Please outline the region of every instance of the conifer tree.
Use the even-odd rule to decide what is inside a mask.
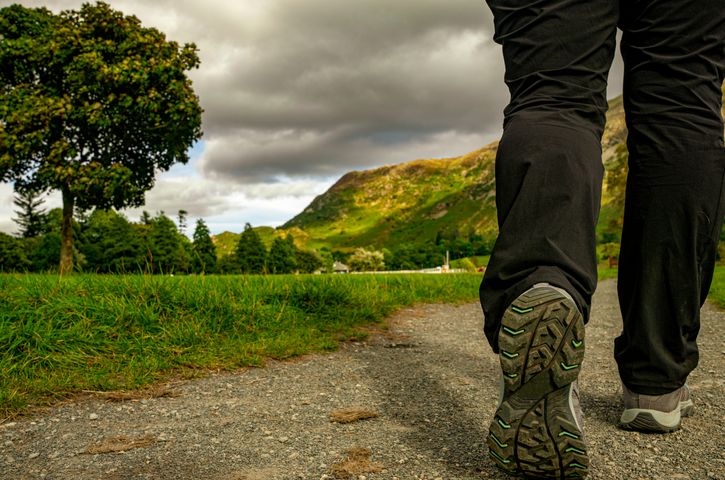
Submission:
[[[203,219],[198,219],[193,236],[193,259],[192,257],[193,271],[196,273],[212,273],[216,271],[217,256],[216,251],[216,247],[211,238],[209,229]]]
[[[45,219],[46,214],[45,209],[40,208],[43,203],[43,199],[41,198],[39,193],[31,190],[23,190],[16,194],[13,202],[20,210],[15,210],[16,217],[14,221],[20,228],[20,233],[23,238],[34,238],[44,233]]]
[[[252,227],[249,223],[246,223],[244,230],[241,235],[235,252],[240,269],[242,273],[258,274],[266,272],[266,267],[267,251],[257,232]]]
[[[152,221],[152,218],[148,211],[144,210],[142,213],[140,218],[140,222],[144,225],[151,225]]]
[[[186,230],[187,224],[187,217],[188,213],[185,209],[180,209],[178,212],[178,229],[181,234],[184,235]]]

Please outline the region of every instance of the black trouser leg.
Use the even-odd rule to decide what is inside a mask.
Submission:
[[[670,392],[682,386],[698,361],[696,338],[700,327],[699,312],[710,287],[719,232],[723,219],[723,176],[725,172],[725,157],[721,111],[721,88],[725,66],[725,9],[722,0],[648,0],[623,3],[620,26],[623,30],[622,51],[625,63],[625,106],[628,126],[629,168],[619,272],[618,290],[623,319],[623,333],[615,340],[615,356],[623,382],[634,392],[655,395]]]
[[[495,40],[502,44],[511,101],[505,112],[504,132],[496,159],[496,198],[500,233],[480,288],[480,297],[485,315],[485,333],[493,349],[497,351],[497,336],[504,310],[519,295],[536,283],[547,282],[565,289],[571,294],[587,320],[591,298],[596,285],[595,227],[599,211],[603,170],[600,142],[605,120],[607,75],[614,53],[618,2],[610,0],[489,0],[496,28]]]

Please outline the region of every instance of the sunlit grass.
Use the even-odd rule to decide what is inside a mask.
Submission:
[[[725,308],[725,266],[718,266],[715,270],[712,284],[708,299],[721,308]]]
[[[339,342],[363,338],[365,334],[361,328],[378,322],[398,308],[418,302],[451,302],[474,301],[477,297],[480,275],[421,275],[236,276],[172,277],[79,275],[61,279],[50,275],[0,275],[0,418],[22,411],[30,404],[40,404],[84,390],[137,389],[177,374],[201,368],[228,369],[263,364],[265,358],[283,359],[307,353],[334,350]]]

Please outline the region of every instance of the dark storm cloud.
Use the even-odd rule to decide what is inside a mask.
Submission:
[[[349,170],[421,158],[460,155],[495,139],[500,134],[502,110],[509,96],[503,83],[503,65],[499,47],[492,42],[492,18],[483,0],[365,0],[352,2],[336,0],[156,0],[109,0],[114,8],[140,17],[144,25],[157,27],[173,39],[198,43],[202,67],[190,74],[205,111],[203,118],[206,148],[200,163],[202,175],[247,184],[286,178],[339,175]],[[46,5],[55,10],[80,7],[81,0],[20,1],[27,6]],[[618,93],[616,83],[610,93]]]
[[[197,29],[207,21],[218,26],[205,34],[209,41],[226,47],[209,55],[213,65],[196,73],[194,78],[205,109],[204,126],[208,147],[202,160],[202,169],[207,174],[246,181],[269,180],[277,175],[332,175],[359,168],[423,157],[460,154],[493,139],[500,126],[500,112],[506,100],[499,51],[491,41],[490,18],[483,2],[447,0],[415,0],[344,2],[325,0],[271,0],[250,8],[254,13],[247,17],[229,12],[228,20],[219,20],[219,11],[199,14]]]

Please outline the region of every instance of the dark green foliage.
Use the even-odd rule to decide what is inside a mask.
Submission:
[[[141,215],[140,220],[140,222],[144,225],[150,225],[152,221],[152,218],[148,211],[144,210]]]
[[[445,249],[443,243],[437,246],[433,244],[416,245],[417,244],[404,244],[389,250],[389,254],[385,256],[385,262],[388,269],[395,270],[412,270],[424,268],[430,268],[442,265],[445,255]]]
[[[112,10],[108,4],[100,2],[94,5],[86,2],[78,11],[63,11],[58,16],[45,9],[30,9],[17,5],[0,9],[0,116],[0,181],[13,181],[19,190],[60,190],[63,196],[62,257],[61,272],[71,271],[73,241],[71,219],[76,206],[81,209],[138,206],[144,203],[144,192],[153,186],[156,172],[168,170],[175,162],[188,162],[188,149],[200,136],[201,107],[185,72],[198,66],[197,48],[192,44],[181,45],[168,41],[157,29],[141,27],[139,19]]]
[[[19,209],[15,211],[16,217],[14,221],[20,228],[20,233],[23,238],[31,238],[36,237],[42,234],[45,228],[46,214],[45,210],[40,208],[43,203],[39,193],[31,190],[23,190],[17,192],[13,202]]]
[[[241,273],[245,273],[256,274],[265,273],[266,267],[267,251],[261,239],[249,223],[246,223],[243,231],[239,239],[235,253],[237,264]]]
[[[300,273],[313,273],[324,268],[324,261],[321,255],[314,251],[312,251],[297,249],[296,254],[297,271]]]
[[[88,271],[110,273],[138,272],[144,270],[146,262],[146,250],[139,232],[129,223],[125,217],[111,210],[95,210],[88,219],[85,225],[79,249],[84,256],[85,263],[84,270]]]
[[[31,257],[32,271],[37,272],[42,272],[57,271],[60,259],[61,238],[59,231],[54,231],[45,234],[40,237],[36,237],[32,243]]]
[[[150,270],[154,273],[160,273],[167,274],[188,272],[191,265],[191,259],[187,248],[191,246],[189,240],[178,232],[177,228],[173,221],[162,213],[159,213],[152,221],[148,235],[148,251],[149,255],[148,262]]]
[[[216,270],[217,257],[216,248],[211,238],[209,229],[203,220],[198,218],[193,236],[192,261],[193,272],[198,273],[214,273]]]
[[[216,272],[220,274],[237,274],[241,273],[241,268],[237,256],[234,254],[229,254],[227,255],[223,255],[218,257],[216,264]]]
[[[26,246],[24,241],[13,237],[4,233],[0,232],[0,272],[21,272],[30,270],[31,263],[26,254]]]
[[[296,253],[296,248],[291,235],[287,235],[285,239],[279,238],[275,238],[272,244],[267,260],[267,268],[270,274],[280,274],[293,273],[297,266]]]

